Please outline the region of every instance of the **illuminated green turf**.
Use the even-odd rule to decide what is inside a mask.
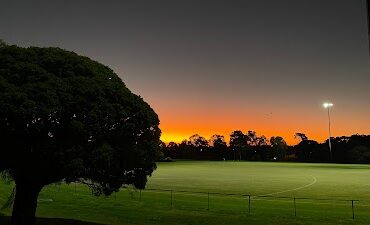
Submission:
[[[52,185],[44,189],[39,198],[38,216],[74,219],[107,224],[159,224],[163,225],[172,224],[187,224],[191,225],[204,224],[350,224],[370,224],[370,165],[307,164],[299,163],[230,162],[180,161],[168,163],[159,163],[157,170],[149,180],[147,188],[154,189],[172,190],[172,209],[171,205],[171,192],[148,190],[142,192],[140,202],[140,193],[134,189],[123,190],[109,197],[93,197],[87,187],[80,185],[71,185]],[[11,185],[0,184],[0,203],[4,202],[11,189]],[[355,221],[352,221],[352,210],[350,201],[343,200],[361,200],[354,203]],[[242,194],[251,194],[251,212],[248,213],[248,197]],[[296,217],[295,215],[293,197],[296,197]],[[226,196],[212,193],[234,194],[236,196]],[[191,191],[203,193],[185,193],[180,191]],[[301,198],[313,198],[322,200],[299,199]],[[260,197],[267,194],[273,197]],[[208,192],[210,192],[208,211]],[[9,214],[9,209],[2,213]],[[288,197],[290,198],[272,198],[274,197]]]

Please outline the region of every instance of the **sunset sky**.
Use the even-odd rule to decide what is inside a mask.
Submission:
[[[370,61],[367,32],[365,0],[300,0],[190,1],[139,1],[22,1],[3,1],[0,10],[0,38],[11,44],[23,46],[58,46],[87,56],[111,67],[134,93],[141,95],[160,116],[163,142],[180,141],[196,133],[208,138],[213,134],[223,134],[227,139],[232,130],[254,130],[269,137],[278,135],[283,137],[291,144],[295,144],[294,136],[295,132],[303,132],[310,138],[323,142],[327,137],[327,115],[321,104],[326,101],[334,102],[334,106],[331,110],[332,120],[332,135],[370,134]]]

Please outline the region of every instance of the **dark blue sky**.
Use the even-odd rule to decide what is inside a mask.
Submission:
[[[181,139],[197,132],[206,136],[216,133],[227,134],[234,129],[256,130],[269,136],[281,134],[289,140],[296,131],[305,132],[313,138],[322,139],[325,135],[325,115],[321,108],[321,103],[327,100],[334,101],[333,123],[334,135],[358,133],[370,133],[370,60],[368,48],[365,0],[304,0],[184,1],[4,1],[0,9],[0,37],[9,43],[24,46],[58,46],[90,57],[112,67],[133,92],[143,96],[160,115],[164,139]]]

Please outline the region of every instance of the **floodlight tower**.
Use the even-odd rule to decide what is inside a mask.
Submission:
[[[327,109],[328,119],[328,123],[329,137],[328,142],[329,146],[330,156],[331,162],[333,159],[332,155],[331,142],[331,128],[330,113],[330,109],[333,105],[333,103],[328,102],[324,102],[326,103],[323,103],[323,107]]]
[[[370,53],[370,0],[368,0],[366,1],[367,15],[367,20],[368,32],[369,48],[369,55]]]

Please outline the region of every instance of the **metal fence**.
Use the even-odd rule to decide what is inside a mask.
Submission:
[[[307,219],[314,218],[321,218],[338,220],[339,219],[362,221],[370,221],[370,201],[366,199],[324,198],[315,198],[295,196],[260,195],[229,193],[225,193],[210,191],[201,191],[170,189],[164,189],[148,188],[143,190],[129,189],[131,188],[123,189],[119,192],[112,195],[107,199],[97,199],[89,189],[83,185],[74,183],[67,185],[51,185],[43,190],[46,192],[39,198],[44,204],[55,204],[45,200],[54,199],[56,205],[59,198],[64,198],[68,196],[72,202],[75,195],[77,199],[90,198],[94,201],[101,201],[102,204],[107,201],[121,201],[128,205],[137,206],[149,206],[160,210],[165,209],[207,211],[211,213],[238,214],[251,215],[249,216],[261,215],[265,216],[294,217]]]
[[[139,199],[137,200],[142,201],[143,199],[143,193],[153,192],[162,193],[168,193],[168,199],[170,209],[174,208],[174,203],[176,196],[181,195],[194,195],[203,196],[205,201],[205,210],[211,210],[212,208],[210,203],[213,197],[231,197],[237,199],[241,199],[245,201],[245,213],[251,214],[253,210],[253,206],[259,201],[270,201],[274,202],[283,200],[286,202],[290,202],[291,206],[291,212],[293,216],[297,217],[299,212],[298,208],[298,204],[305,204],[309,203],[316,204],[331,204],[335,206],[342,205],[348,206],[348,210],[350,213],[352,221],[356,219],[355,210],[360,200],[356,199],[323,198],[294,197],[281,196],[265,195],[236,194],[232,193],[206,192],[198,191],[172,190],[174,189],[159,189],[149,188],[147,189],[138,191]],[[366,203],[370,204],[369,201],[362,201],[362,203]],[[370,210],[370,205],[365,206],[369,206]]]

